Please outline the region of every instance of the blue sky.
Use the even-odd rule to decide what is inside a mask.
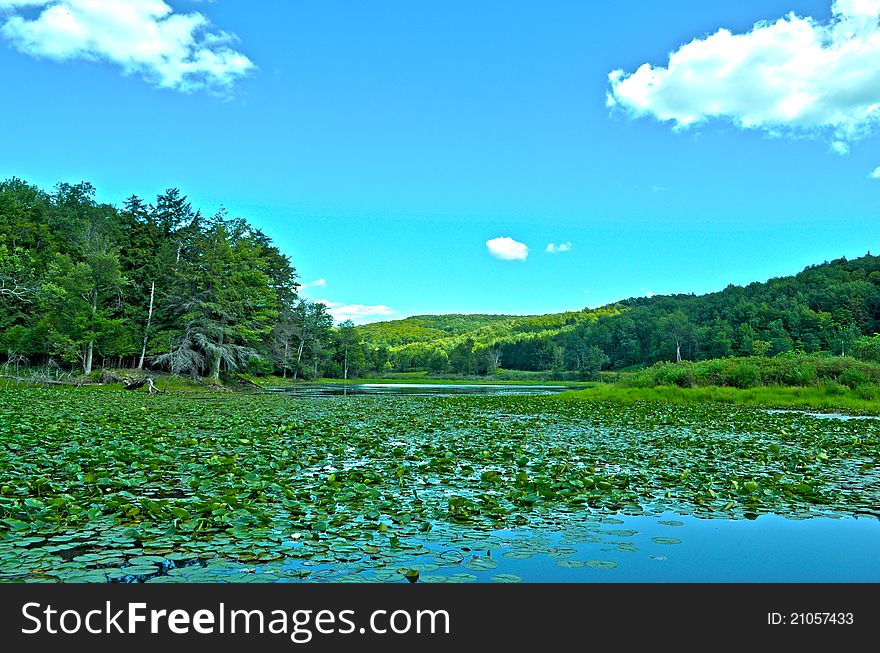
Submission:
[[[880,54],[863,45],[879,32],[880,0],[743,0],[734,4],[690,1],[608,3],[499,1],[438,3],[218,0],[214,2],[131,0],[125,3],[76,0],[0,0],[0,77],[3,81],[0,177],[19,176],[49,189],[58,181],[90,180],[103,200],[117,203],[133,192],[150,199],[169,186],[178,187],[207,213],[223,205],[263,229],[290,255],[304,282],[324,281],[305,290],[310,297],[329,301],[340,316],[372,319],[441,312],[538,313],[584,308],[649,293],[705,292],[799,271],[808,264],[880,250],[878,227],[880,149],[874,128],[880,105]],[[550,242],[566,251],[547,253]]]

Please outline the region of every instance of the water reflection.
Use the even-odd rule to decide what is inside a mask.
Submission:
[[[487,396],[546,395],[555,394],[575,389],[569,386],[484,384],[440,384],[418,383],[375,383],[353,384],[319,384],[304,384],[282,388],[270,388],[269,392],[298,396],[314,397],[322,396],[375,395],[422,396],[481,395]]]

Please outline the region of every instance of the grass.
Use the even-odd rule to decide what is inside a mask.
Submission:
[[[778,408],[807,409],[822,411],[843,411],[855,414],[880,414],[880,386],[863,386],[851,389],[835,384],[829,384],[805,387],[767,386],[746,389],[712,386],[692,388],[683,388],[676,386],[660,386],[648,388],[639,388],[616,384],[595,384],[593,388],[563,393],[547,400],[580,401],[646,402],[678,404],[725,403]]]

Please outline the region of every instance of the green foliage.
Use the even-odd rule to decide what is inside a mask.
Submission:
[[[465,334],[500,322],[504,323],[518,319],[514,316],[494,315],[466,315],[451,314],[447,315],[431,315],[413,316],[405,319],[374,323],[360,326],[358,329],[364,341],[373,346],[383,346],[395,347],[412,343],[422,343]]]
[[[863,337],[858,339],[855,346],[855,355],[858,359],[869,362],[880,363],[880,334],[876,334],[871,337]]]
[[[865,384],[880,384],[880,364],[868,363],[848,357],[832,357],[817,355],[783,355],[772,358],[730,358],[696,362],[668,363],[658,363],[646,369],[624,375],[621,379],[622,384],[634,387],[676,386],[685,388],[694,387],[719,386],[745,389],[760,386],[806,386],[824,383],[835,383],[852,388]]]

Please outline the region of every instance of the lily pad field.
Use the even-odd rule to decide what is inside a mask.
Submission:
[[[880,575],[874,552],[880,549],[880,419],[838,420],[748,406],[566,400],[539,396],[388,396],[292,397],[281,394],[150,395],[104,389],[11,387],[0,390],[0,580],[7,582],[464,582],[775,579],[776,560],[789,565],[782,576],[791,580],[828,580],[876,580]],[[736,559],[741,573],[723,572]]]

